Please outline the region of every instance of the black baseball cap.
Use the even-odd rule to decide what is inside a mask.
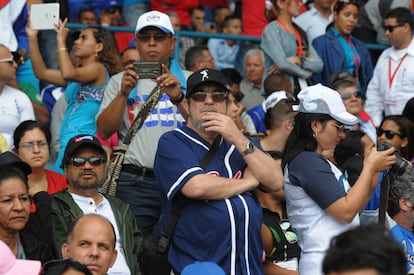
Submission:
[[[95,136],[91,135],[79,135],[70,139],[66,147],[64,155],[61,166],[62,167],[69,162],[70,159],[79,148],[85,146],[92,147],[96,149],[104,156],[106,156],[106,152],[100,142]]]
[[[15,154],[9,151],[0,154],[0,169],[6,169],[11,167],[15,167],[22,171],[26,176],[32,173],[32,169],[31,168],[27,163],[23,161]]]
[[[186,98],[188,99],[192,93],[194,93],[198,87],[204,84],[209,83],[213,83],[219,85],[228,95],[229,91],[227,87],[228,83],[228,82],[225,76],[222,72],[212,69],[201,69],[191,74],[187,80],[187,87]]]

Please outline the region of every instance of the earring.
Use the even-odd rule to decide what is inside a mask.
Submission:
[[[95,56],[98,57],[98,52],[95,52]]]
[[[313,138],[316,138],[317,134],[317,132],[315,132],[312,134]]]

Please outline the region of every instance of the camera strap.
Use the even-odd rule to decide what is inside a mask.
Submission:
[[[163,91],[158,83],[154,88],[149,95],[147,99],[141,106],[141,108],[134,120],[126,135],[121,143],[113,149],[113,157],[110,164],[107,177],[104,183],[103,183],[101,192],[108,195],[112,196],[116,196],[117,185],[118,179],[120,174],[127,149],[133,138],[143,124],[145,120],[155,107],[158,103],[163,93]]]
[[[390,181],[388,173],[384,172],[384,174],[383,178],[381,182],[380,193],[379,215],[379,224],[385,224],[386,218],[386,213],[388,201],[388,197],[390,184]]]

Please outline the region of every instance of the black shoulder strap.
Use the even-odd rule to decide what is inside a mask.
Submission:
[[[157,248],[157,252],[161,254],[167,250],[171,237],[175,229],[175,227],[181,215],[183,209],[185,205],[185,202],[174,207],[170,222],[167,228],[165,233],[161,235],[159,239]],[[200,165],[204,170],[211,161],[217,151],[222,139],[221,135],[218,135],[215,139],[212,145],[207,153],[201,162]]]
[[[381,224],[385,224],[386,218],[387,207],[389,190],[390,184],[389,174],[384,174],[383,178],[381,182],[380,193],[380,197],[379,214],[379,218],[378,222]]]
[[[201,168],[206,169],[209,164],[216,153],[220,144],[222,140],[222,139],[221,135],[218,135],[213,142],[213,143],[209,150],[203,159],[200,164]]]

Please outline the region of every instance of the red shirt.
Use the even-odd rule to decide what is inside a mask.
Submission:
[[[197,7],[199,3],[198,0],[152,0],[151,2],[151,6],[152,10],[156,10],[165,13],[172,11],[177,13],[180,19],[180,22],[182,26],[186,26],[190,25],[191,21],[191,18],[189,13],[190,9]]]
[[[50,170],[45,169],[46,179],[47,177],[48,186],[47,193],[49,194],[53,194],[58,192],[66,188],[67,188],[67,181],[65,176]],[[36,212],[36,206],[34,202],[32,201],[30,209],[31,214],[32,213]]]
[[[254,36],[261,36],[264,29],[268,22],[265,16],[265,1],[242,0],[242,19],[243,35]]]

